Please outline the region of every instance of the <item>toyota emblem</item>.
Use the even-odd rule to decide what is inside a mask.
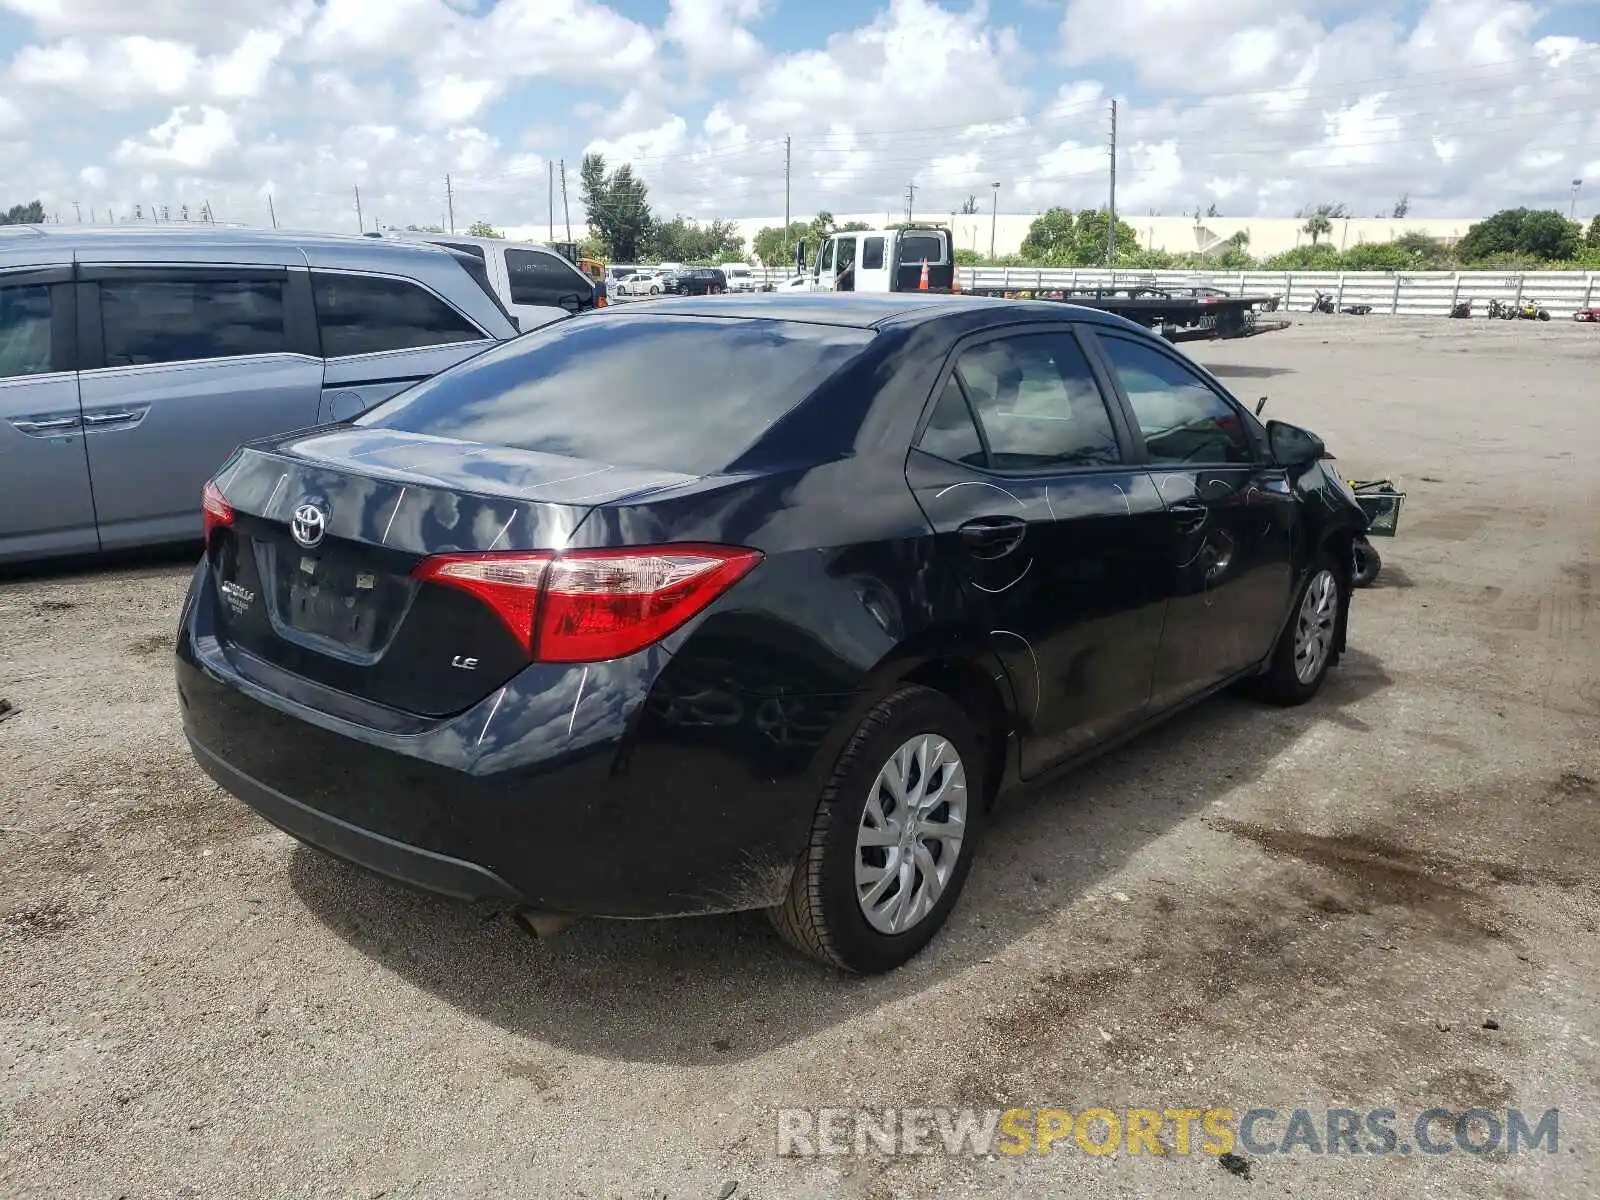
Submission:
[[[290,526],[291,535],[297,544],[309,550],[319,545],[325,535],[327,516],[326,510],[315,502],[306,500],[294,509]]]

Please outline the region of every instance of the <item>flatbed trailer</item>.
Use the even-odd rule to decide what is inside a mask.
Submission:
[[[1273,311],[1278,307],[1278,297],[1221,294],[1185,295],[1180,291],[1144,286],[1115,288],[1043,289],[987,288],[981,287],[961,288],[964,294],[1068,303],[1115,313],[1173,339],[1183,335],[1226,338],[1246,336],[1259,330],[1256,308]]]

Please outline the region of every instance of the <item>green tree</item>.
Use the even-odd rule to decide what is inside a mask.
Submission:
[[[866,223],[857,221],[851,221],[838,226],[833,232],[856,232],[870,230],[872,226]]]
[[[39,224],[45,222],[45,214],[41,200],[37,199],[27,204],[14,205],[0,214],[0,225]]]
[[[646,260],[677,262],[688,264],[712,264],[742,257],[744,244],[732,221],[713,221],[705,226],[678,216],[669,221],[653,221],[644,241],[643,255]]]
[[[491,239],[502,239],[504,235],[487,222],[480,220],[472,222],[467,231],[468,236]]]
[[[1600,214],[1597,214],[1591,221],[1584,239],[1585,246],[1591,249],[1600,249]]]
[[[1333,246],[1325,244],[1315,245],[1303,245],[1270,257],[1260,264],[1262,269],[1277,271],[1322,271],[1337,270],[1339,266],[1339,253]]]
[[[409,232],[416,232],[432,234],[443,234],[445,231],[442,225],[423,225],[409,224],[404,228]]]
[[[580,169],[580,190],[587,223],[604,246],[613,261],[634,262],[639,260],[641,249],[651,228],[652,220],[646,184],[634,175],[631,165],[625,163],[608,173],[603,155],[590,153],[584,156]]]
[[[1320,238],[1332,233],[1332,223],[1327,215],[1320,213],[1312,213],[1303,227],[1303,231],[1311,237],[1313,246],[1318,245]]]
[[[1032,222],[1021,246],[1021,256],[1030,262],[1044,264],[1067,258],[1074,251],[1074,216],[1065,208],[1053,207]]]
[[[1419,269],[1445,269],[1453,265],[1453,256],[1449,248],[1440,240],[1420,231],[1409,231],[1392,242],[1410,256],[1413,266]]]
[[[1105,264],[1110,218],[1108,211],[1084,209],[1077,214],[1074,225],[1072,258],[1069,265],[1086,267]],[[1119,218],[1116,230],[1116,256],[1118,261],[1138,252],[1139,246],[1137,231]]]
[[[1394,205],[1391,211],[1391,219],[1404,219],[1408,214],[1410,210],[1410,205],[1409,194],[1407,193],[1402,195]]]
[[[786,235],[782,227],[763,227],[752,240],[752,251],[764,266],[771,267],[786,267],[793,263],[795,246],[807,238],[810,226],[805,221],[795,221],[790,224]]]
[[[960,209],[960,213],[964,215],[969,215],[976,214],[979,210],[979,206],[978,197],[974,194],[969,194],[967,198],[962,202]]]
[[[1480,264],[1498,255],[1514,255],[1553,261],[1571,260],[1576,257],[1581,235],[1580,227],[1554,210],[1531,210],[1524,207],[1499,211],[1483,221],[1472,224],[1456,249],[1465,263]]]
[[[1409,251],[1397,242],[1359,243],[1339,255],[1339,268],[1356,271],[1395,271],[1418,268],[1416,252]]]

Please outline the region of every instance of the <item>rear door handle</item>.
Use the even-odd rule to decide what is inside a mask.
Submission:
[[[1184,501],[1171,504],[1169,510],[1181,531],[1187,533],[1196,532],[1205,525],[1210,511],[1207,505],[1194,501]]]
[[[1012,516],[975,518],[961,525],[957,531],[963,546],[973,557],[984,559],[999,558],[1014,551],[1021,543],[1026,535],[1027,523],[1024,519]]]

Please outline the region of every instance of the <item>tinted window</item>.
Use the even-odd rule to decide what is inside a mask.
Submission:
[[[865,270],[874,270],[881,269],[884,265],[884,237],[869,237],[864,240],[861,268]]]
[[[908,233],[901,236],[901,262],[907,264],[925,261],[934,264],[942,263],[944,259],[943,240],[936,234]]]
[[[484,247],[471,243],[448,241],[437,241],[435,244],[472,256],[482,263],[486,261]]]
[[[138,280],[103,280],[99,286],[106,366],[123,366],[282,352],[290,348],[285,323],[283,280],[245,279]]]
[[[581,301],[588,299],[592,291],[592,283],[556,256],[529,250],[508,248],[505,253],[512,302],[517,304],[555,306],[565,299],[569,304],[574,296]]]
[[[978,432],[958,381],[953,374],[948,381],[932,414],[918,446],[925,452],[949,460],[982,467],[986,462]]]
[[[438,298],[414,283],[396,279],[313,272],[313,289],[324,356],[329,358],[485,339],[486,335]]]
[[[607,463],[701,474],[727,468],[783,415],[870,344],[871,331],[793,322],[634,315],[607,319],[601,316],[552,325],[490,350],[368,412],[357,424],[515,447]]]
[[[1159,351],[1124,338],[1101,335],[1100,340],[1133,410],[1150,458],[1160,462],[1216,463],[1248,463],[1254,461],[1252,444],[1237,410],[1187,367]]]
[[[957,374],[967,389],[989,443],[990,465],[999,469],[1027,469],[1064,465],[1085,465],[1119,462],[1120,455],[1109,413],[1081,348],[1069,332],[1012,337],[982,343],[962,353],[957,364]]]
[[[0,286],[0,379],[44,373],[51,370],[51,312],[50,289],[48,285]]]
[[[824,245],[819,263],[822,270],[828,270],[832,267],[834,259],[835,243],[834,239],[829,239]]]

